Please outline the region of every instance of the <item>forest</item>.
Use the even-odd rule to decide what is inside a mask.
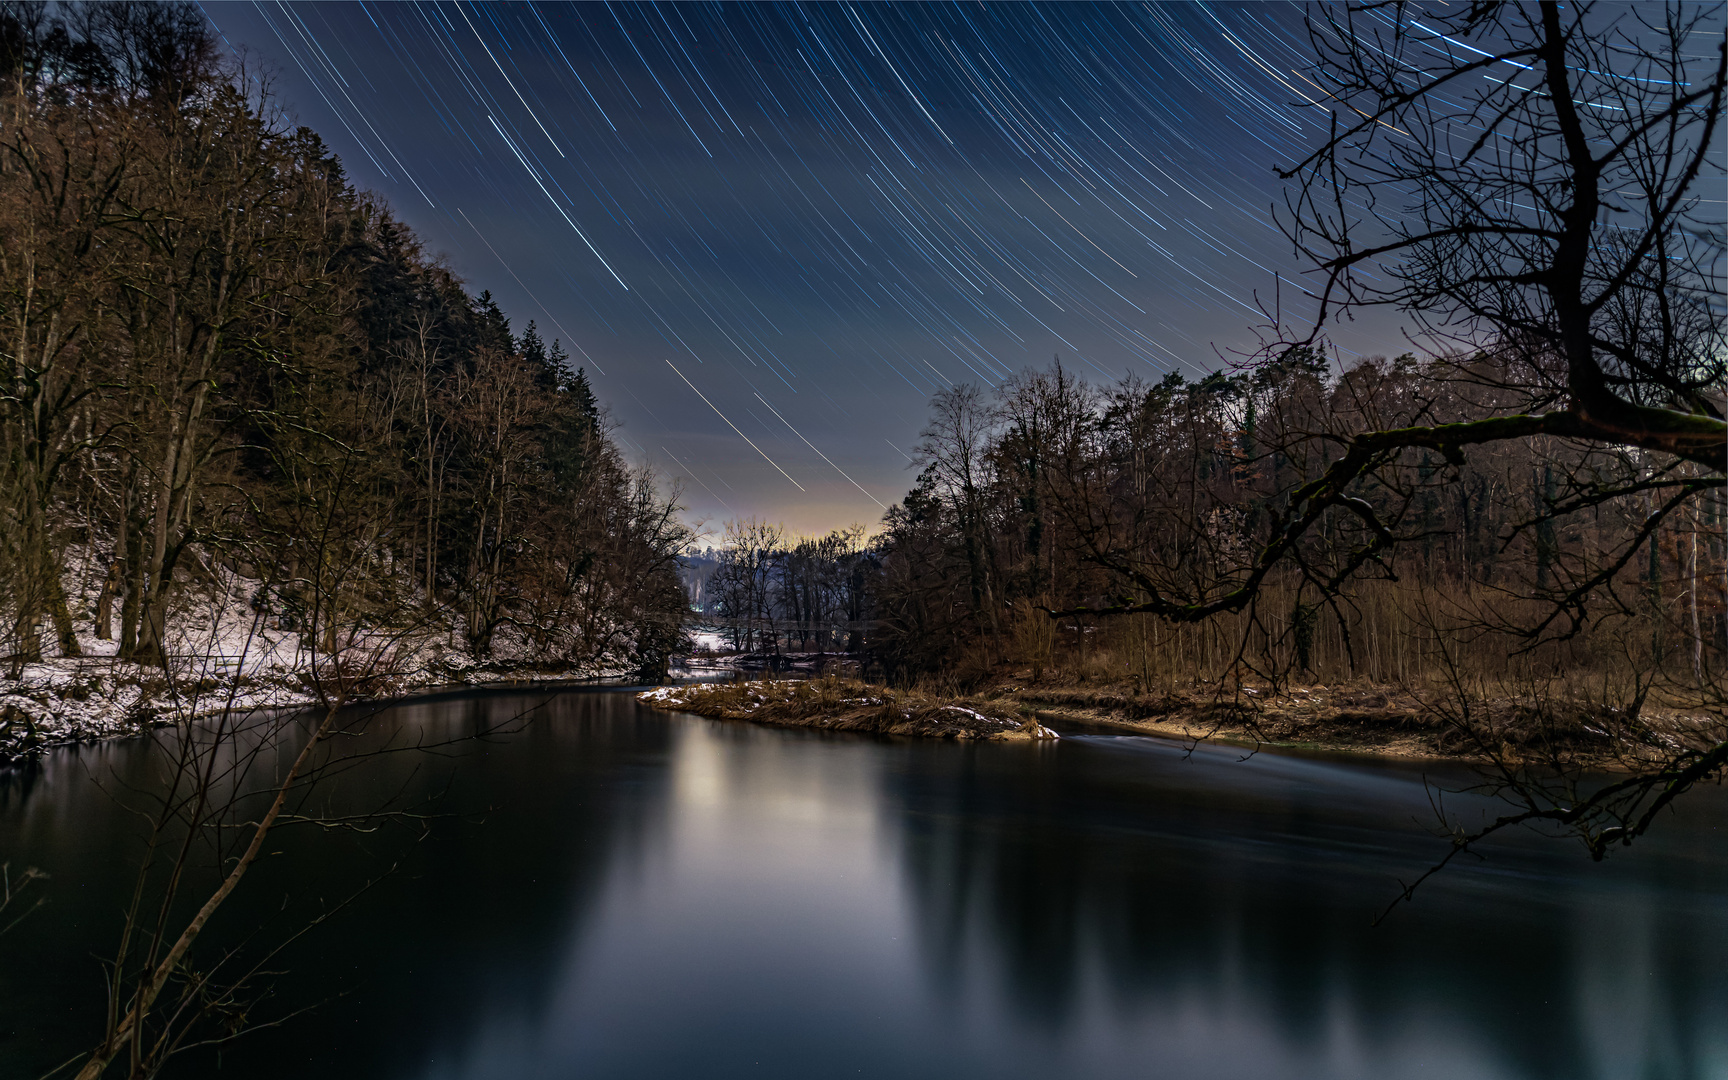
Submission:
[[[1260,292],[1256,346],[1190,368],[1092,380],[1069,353],[986,386],[948,382],[930,396],[904,494],[878,522],[802,538],[758,517],[694,526],[661,476],[630,461],[582,366],[447,266],[219,41],[198,4],[0,2],[0,827],[0,933],[16,956],[0,989],[17,1021],[0,1047],[82,1080],[246,1063],[232,1043],[329,1007],[317,1033],[287,1028],[252,1059],[264,1071],[517,1070],[552,1046],[565,1074],[647,1060],[787,1066],[761,1052],[886,1046],[966,1071],[966,1033],[926,1022],[977,999],[1025,997],[999,1026],[979,1020],[976,1075],[1083,1073],[1122,1023],[1126,1076],[1192,1046],[1216,1073],[1221,1031],[1249,1048],[1242,1074],[1331,1075],[1307,1038],[1318,1005],[1336,1019],[1344,1068],[1374,1076],[1446,1050],[1470,1069],[1511,1028],[1540,1035],[1507,1066],[1609,1073],[1631,1058],[1556,1053],[1577,1032],[1622,1028],[1658,1072],[1688,1069],[1721,1045],[1706,958],[1720,935],[1719,783],[1728,772],[1728,355],[1722,139],[1728,60],[1719,7],[1471,3],[1420,12],[1374,2],[1307,9],[1313,139],[1272,167],[1288,186],[1271,215],[1303,271]],[[1596,860],[1668,823],[1648,861],[1594,884],[1516,846],[1395,936],[1363,937],[1459,855],[1516,826],[1575,840]],[[1348,352],[1349,319],[1372,308],[1397,314],[1410,351]],[[252,646],[287,649],[273,697],[242,694]],[[351,907],[367,921],[333,945],[295,943]],[[478,669],[510,686],[400,700]],[[680,679],[699,642],[732,653],[712,679]],[[608,693],[559,693],[543,677],[611,678]],[[100,731],[73,722],[102,706],[122,721]],[[1192,913],[1227,914],[1207,943]]]
[[[583,371],[530,323],[517,335],[488,292],[476,296],[375,196],[354,187],[318,135],[289,121],[264,84],[222,52],[196,5],[3,5],[0,18],[0,354],[5,388],[0,400],[0,634],[13,678],[44,651],[79,656],[81,631],[138,665],[163,666],[192,612],[187,598],[239,580],[261,625],[299,633],[303,648],[329,652],[368,634],[406,643],[415,631],[450,639],[476,658],[501,657],[579,672],[665,669],[688,609],[677,566],[689,536],[671,495],[652,473],[624,462]]]
[[[968,384],[937,394],[918,449],[916,482],[864,549],[855,532],[792,542],[763,522],[732,522],[704,593],[707,611],[730,619],[736,647],[816,648],[809,624],[831,629],[823,649],[868,621],[873,660],[900,679],[943,672],[980,680],[1000,664],[1078,664],[1149,689],[1237,673],[1267,682],[1361,678],[1381,684],[1423,678],[1452,661],[1479,677],[1670,670],[1699,677],[1720,665],[1725,638],[1722,492],[1703,468],[1636,451],[1595,452],[1561,440],[1521,440],[1457,463],[1438,450],[1416,448],[1384,473],[1355,480],[1350,492],[1398,542],[1373,548],[1382,535],[1359,515],[1333,517],[1242,594],[1295,489],[1325,472],[1354,431],[1479,420],[1517,402],[1482,390],[1513,379],[1506,356],[1488,350],[1461,359],[1367,358],[1339,372],[1315,350],[1292,349],[1277,363],[1189,382],[1177,374],[1095,387],[1059,363],[1018,375],[990,393]],[[1144,604],[1153,595],[1172,609],[1218,607],[1204,622]]]
[[[1723,697],[1728,348],[1724,342],[1721,138],[1728,51],[1720,42],[1720,8],[1486,5],[1405,21],[1374,5],[1315,6],[1305,21],[1328,132],[1302,159],[1273,166],[1287,187],[1272,216],[1304,269],[1302,280],[1272,282],[1255,346],[1195,382],[1171,372],[1094,386],[1060,361],[989,388],[956,384],[934,393],[916,456],[917,480],[871,544],[869,664],[889,679],[1051,700],[1104,700],[1071,688],[1108,685],[1109,709],[1132,718],[1169,714],[1176,691],[1212,702],[1201,735],[1228,725],[1253,745],[1268,696],[1328,690],[1333,726],[1433,731],[1425,750],[1463,753],[1489,765],[1485,786],[1516,806],[1479,833],[1459,833],[1454,852],[1505,826],[1540,822],[1579,834],[1594,856],[1642,834],[1679,795],[1728,768],[1728,698]],[[1357,359],[1333,343],[1357,312],[1396,310],[1418,351]],[[756,527],[724,557],[779,567],[783,584],[758,588],[760,623],[795,618],[790,549],[764,559]],[[1346,683],[1374,688],[1365,710],[1337,693]],[[1585,779],[1599,767],[1619,770],[1611,783]],[[1070,687],[1060,694],[1027,691],[1043,681]],[[723,563],[714,580],[747,573]]]
[[[0,11],[5,84],[0,145],[0,446],[0,642],[13,679],[40,657],[94,650],[165,672],[215,620],[197,599],[241,589],[254,626],[297,636],[299,650],[376,670],[421,662],[430,641],[474,659],[582,674],[662,674],[687,646],[692,600],[739,651],[849,652],[874,677],[963,688],[1025,673],[1113,681],[1138,694],[1349,682],[1445,690],[1442,709],[1482,752],[1499,752],[1508,728],[1471,718],[1515,700],[1549,755],[1594,733],[1677,766],[1680,788],[1719,769],[1725,573],[1718,225],[1698,194],[1722,111],[1723,60],[1708,73],[1681,48],[1703,16],[1676,10],[1641,37],[1637,79],[1604,76],[1613,35],[1567,27],[1547,8],[1462,15],[1461,29],[1499,33],[1568,84],[1534,96],[1489,83],[1453,120],[1492,119],[1517,151],[1495,161],[1456,153],[1400,82],[1376,66],[1362,28],[1312,26],[1320,69],[1362,117],[1293,167],[1280,226],[1312,271],[1318,319],[1292,321],[1270,308],[1260,349],[1196,381],[1159,373],[1095,386],[1059,360],[990,388],[953,384],[933,396],[910,491],[879,524],[797,539],[753,518],[728,524],[714,573],[685,587],[694,533],[656,475],[624,461],[583,371],[530,323],[518,335],[487,292],[474,296],[375,196],[356,189],[318,135],[289,121],[264,84],[221,53],[195,6],[9,4]],[[1431,344],[1422,353],[1344,361],[1326,333],[1352,309],[1395,306]],[[1390,189],[1421,196],[1369,243],[1350,212]],[[1547,104],[1577,94],[1621,102],[1607,119]],[[1383,150],[1380,120],[1401,117],[1425,138]],[[1437,87],[1477,61],[1433,61]]]

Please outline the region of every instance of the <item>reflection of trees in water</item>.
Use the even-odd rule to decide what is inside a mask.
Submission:
[[[639,848],[649,815],[660,805],[664,769],[631,767],[635,758],[664,756],[669,740],[667,725],[618,694],[568,694],[552,697],[522,732],[464,754],[445,805],[463,815],[438,820],[362,918],[352,920],[347,933],[360,940],[383,921],[389,936],[368,944],[372,967],[360,992],[366,1027],[347,1050],[318,1050],[357,1077],[420,1074],[426,1062],[460,1060],[485,1022],[498,1016],[535,1017],[550,993],[617,855]],[[459,700],[423,707],[429,738],[482,730],[537,699],[510,696]],[[313,971],[341,970],[349,942],[331,935]],[[399,768],[404,772],[426,765],[406,754]],[[428,789],[443,777],[426,777]]]
[[[1728,981],[1718,962],[1728,944],[1722,845],[1708,829],[1728,803],[1702,791],[1682,819],[1629,862],[1598,867],[1544,849],[1500,856],[1490,871],[1451,874],[1380,930],[1366,925],[1392,889],[1392,875],[1426,865],[1434,841],[1409,821],[1427,808],[1417,792],[1400,803],[1381,774],[1348,772],[1302,787],[1267,763],[1180,763],[1067,742],[1042,754],[1032,748],[835,741],[836,762],[866,749],[884,765],[886,826],[901,842],[914,922],[939,1000],[960,1014],[999,1000],[1025,1027],[1059,1037],[1099,1026],[1121,1030],[1191,1022],[1208,1035],[1254,1034],[1295,1061],[1353,1050],[1372,1063],[1439,1037],[1517,1077],[1706,1076],[1720,1047]],[[440,792],[455,773],[444,807],[466,816],[439,821],[419,844],[399,834],[282,833],[284,854],[248,885],[246,906],[225,912],[228,939],[291,899],[271,929],[289,928],[398,856],[402,868],[291,956],[274,1008],[353,993],[316,1014],[227,1048],[222,1076],[410,1077],[462,1063],[506,1021],[534,1025],[552,1000],[607,881],[659,841],[672,729],[623,695],[559,695],[524,732],[443,758],[404,752],[333,788],[357,805],[401,789],[406,800]],[[0,851],[51,870],[52,903],[0,946],[0,1011],[21,1034],[0,1041],[0,1076],[41,1074],[34,1058],[64,1060],[92,1027],[24,1031],[43,1009],[100,1006],[98,967],[77,960],[108,944],[133,853],[125,814],[81,779],[83,767],[142,783],[149,758],[115,742],[49,760],[30,791],[22,780],[1,796]],[[405,706],[397,730],[432,743],[488,728],[534,699],[512,694]],[[814,745],[809,733],[727,726],[741,790],[809,779],[773,756],[783,737]],[[1257,1052],[1248,1040],[1216,1049],[1221,1062]],[[178,1075],[197,1076],[212,1062],[187,1058]]]
[[[1424,866],[1436,842],[1407,807],[1327,806],[1324,796],[1290,799],[1256,788],[1246,772],[1233,790],[1205,785],[1206,769],[1166,776],[1173,766],[1086,758],[1057,768],[983,747],[952,755],[906,752],[890,775],[923,953],[941,1000],[997,994],[1022,1020],[1055,1036],[1079,1028],[1085,1008],[1148,1017],[1202,1016],[1221,1031],[1251,1028],[1303,1055],[1327,1056],[1342,1035],[1368,1055],[1394,1055],[1413,1038],[1445,1038],[1519,1076],[1699,1075],[1728,1008],[1728,981],[1711,959],[1728,947],[1728,921],[1718,903],[1726,861],[1687,863],[1653,851],[1643,864],[1601,867],[1545,851],[1503,852],[1485,871],[1461,872],[1377,929],[1370,921],[1395,891],[1394,876]],[[1676,845],[1706,843],[1712,833],[1676,826]]]
[[[631,756],[664,750],[666,725],[643,722],[632,703],[613,695],[575,694],[552,697],[523,731],[464,753],[445,805],[461,815],[438,820],[362,917],[352,920],[347,933],[357,940],[386,925],[388,936],[368,945],[373,967],[360,991],[367,1031],[356,1033],[351,1052],[328,1054],[355,1076],[414,1075],[430,1060],[457,1061],[487,1018],[505,1015],[531,1017],[545,1000],[581,929],[616,849],[639,841],[642,811],[655,803],[654,789],[627,768]],[[511,696],[452,701],[416,709],[430,739],[485,729],[536,699]],[[330,935],[324,956],[308,970],[340,970],[349,942]],[[398,767],[403,772],[426,766],[406,754]],[[424,775],[427,789],[443,784],[443,776]],[[419,1058],[400,1052],[412,1046]]]
[[[40,779],[42,770],[40,762],[37,758],[25,758],[0,768],[0,812],[22,805],[30,796]]]
[[[36,896],[45,903],[14,931],[0,940],[0,1016],[7,1021],[0,1033],[0,1076],[37,1077],[93,1044],[103,1028],[104,972],[97,959],[113,950],[149,822],[131,813],[114,797],[161,780],[161,768],[139,738],[65,747],[0,770],[0,861],[37,867],[49,875]]]
[[[277,1030],[257,1032],[222,1050],[222,1075],[301,1076],[310,1065],[326,1076],[381,1077],[418,1074],[429,1060],[456,1060],[486,1018],[503,1013],[532,1017],[566,960],[616,852],[639,846],[665,770],[630,767],[635,758],[665,755],[668,727],[619,694],[554,695],[518,732],[433,753],[411,750],[414,743],[439,744],[494,728],[541,697],[484,696],[410,704],[373,722],[372,731],[404,752],[367,759],[365,767],[319,790],[322,813],[371,809],[388,796],[407,806],[431,801],[438,817],[422,840],[400,830],[364,834],[288,829],[272,844],[282,855],[263,863],[212,928],[211,951],[267,924],[259,939],[278,940],[392,865],[397,868],[361,897],[355,908],[319,928],[284,955],[274,996],[256,1010],[255,1021],[321,1001],[318,1011]],[[136,855],[124,816],[109,797],[83,781],[81,765],[50,784],[22,780],[7,790],[0,837],[12,841],[14,823],[49,796],[29,839],[29,859],[54,872],[53,929],[37,924],[44,959],[72,971],[48,994],[19,1000],[23,1012],[101,1007],[100,970],[76,960],[109,947]],[[0,1064],[33,1076],[85,1045],[96,1027],[70,1024],[33,1048],[30,1062],[13,1057],[25,1048],[0,1046]],[[138,743],[110,743],[85,752],[95,773],[126,784],[149,783],[152,765]],[[216,1064],[213,1058],[177,1061],[175,1075],[197,1076]]]

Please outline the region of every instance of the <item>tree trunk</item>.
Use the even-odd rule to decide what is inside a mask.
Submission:
[[[121,607],[121,625],[118,654],[122,659],[133,660],[137,650],[140,601],[143,589],[143,565],[138,553],[139,539],[134,535],[129,542],[127,553],[127,569]]]
[[[17,618],[14,624],[14,635],[15,646],[9,672],[13,680],[21,677],[24,665],[40,661],[42,657],[40,643],[40,614],[34,611],[28,611]]]
[[[121,590],[123,582],[123,560],[120,554],[124,547],[124,531],[122,531],[122,539],[117,543],[115,556],[111,561],[97,600],[94,631],[99,640],[112,640],[113,601],[116,594]]]
[[[78,642],[60,574],[56,570],[48,580],[49,588],[49,612],[55,625],[60,655],[67,658],[83,656]]]

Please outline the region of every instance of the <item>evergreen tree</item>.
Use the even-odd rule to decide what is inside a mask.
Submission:
[[[547,358],[549,368],[559,374],[553,414],[548,424],[547,447],[548,466],[559,489],[567,492],[580,490],[601,437],[601,424],[599,407],[584,369],[579,366],[572,371],[559,341],[555,339]]]

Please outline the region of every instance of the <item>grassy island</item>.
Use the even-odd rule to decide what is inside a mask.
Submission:
[[[691,713],[710,718],[746,720],[779,726],[811,727],[827,730],[967,740],[1055,740],[1058,736],[1029,715],[1021,715],[1011,702],[974,703],[948,700],[917,690],[894,690],[835,675],[809,680],[773,680],[667,686],[638,694],[638,700],[654,708]]]
[[[1333,751],[1405,758],[1448,759],[1477,763],[1562,761],[1609,772],[1635,770],[1647,757],[1698,740],[1702,719],[1655,707],[1634,718],[1601,703],[1540,701],[1501,696],[1485,702],[1474,724],[1459,723],[1440,694],[1358,683],[1291,687],[1175,688],[1144,692],[1131,684],[1047,672],[1041,681],[998,679],[965,692],[928,683],[897,690],[832,673],[811,679],[746,681],[662,687],[636,695],[647,706],[715,718],[843,731],[959,739],[1057,739],[1049,725],[1093,726],[1190,742],[1217,742],[1254,748]]]

